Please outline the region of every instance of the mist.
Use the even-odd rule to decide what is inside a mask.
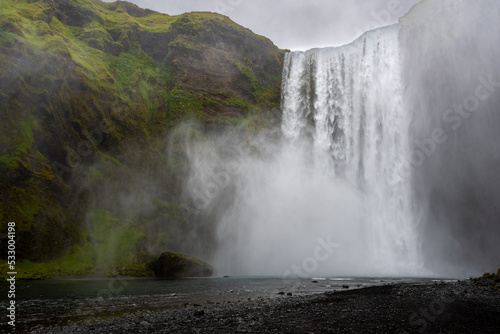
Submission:
[[[252,135],[242,126],[203,135],[200,140],[186,140],[184,147],[190,170],[184,186],[186,211],[193,227],[206,224],[214,237],[212,245],[205,255],[221,275],[268,275],[314,277],[321,276],[419,276],[464,277],[495,269],[500,261],[500,253],[494,250],[500,241],[499,206],[500,184],[496,175],[500,169],[499,104],[500,75],[497,63],[500,39],[494,27],[499,18],[500,4],[493,2],[424,1],[403,18],[399,25],[370,31],[345,47],[318,49],[287,54],[283,75],[282,116],[280,124]],[[183,133],[189,133],[196,125],[184,125]]]
[[[497,28],[500,17],[500,4],[495,1],[425,1],[414,9],[414,13],[402,20],[401,40],[404,44],[402,51],[404,62],[404,79],[406,83],[406,100],[413,116],[411,136],[413,144],[413,184],[417,202],[423,213],[420,229],[425,266],[437,271],[457,273],[462,276],[494,270],[500,262],[500,252],[496,249],[500,241],[500,182],[497,175],[500,168],[500,135],[498,130],[500,125],[500,70],[498,63],[500,52],[500,36]]]
[[[331,273],[331,267],[336,266],[338,275],[359,271],[359,264],[346,261],[354,256],[361,256],[365,251],[362,243],[341,243],[341,240],[353,240],[361,236],[360,225],[362,214],[359,210],[362,206],[363,196],[358,190],[343,180],[332,178],[321,172],[304,158],[308,155],[307,148],[298,143],[290,143],[283,138],[276,128],[249,138],[242,136],[243,131],[233,129],[221,134],[213,135],[201,142],[191,143],[188,150],[191,172],[186,184],[186,196],[190,201],[192,224],[209,224],[214,222],[217,247],[210,260],[219,275],[281,275],[297,266],[301,269],[295,275],[306,276]],[[317,253],[320,259],[313,260]]]

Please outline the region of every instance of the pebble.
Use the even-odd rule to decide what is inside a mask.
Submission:
[[[424,317],[418,314],[422,308],[431,310],[430,305],[433,301],[440,302],[440,298],[449,299],[450,294],[454,296],[453,306],[460,305],[451,311],[447,303],[440,315],[434,315],[433,322],[428,322],[428,333],[439,332],[453,332],[453,328],[461,328],[464,332],[487,333],[492,328],[500,328],[500,294],[497,288],[489,288],[488,285],[477,287],[473,285],[467,286],[468,294],[462,294],[466,286],[464,282],[441,285],[422,285],[398,284],[310,295],[268,299],[256,298],[239,302],[230,301],[207,305],[202,309],[182,308],[175,310],[156,311],[149,313],[133,314],[117,318],[90,323],[78,323],[66,327],[36,328],[30,333],[37,334],[45,333],[54,334],[91,333],[193,333],[194,328],[201,333],[263,333],[330,333],[412,333],[418,330],[415,324]],[[405,294],[405,298],[397,297]],[[413,315],[414,321],[409,320]]]

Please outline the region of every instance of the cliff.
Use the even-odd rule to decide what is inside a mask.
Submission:
[[[16,221],[17,253],[26,277],[36,276],[42,270],[46,276],[82,275],[101,270],[104,274],[140,265],[144,259],[165,247],[182,250],[182,243],[190,238],[190,228],[186,226],[179,207],[180,180],[186,163],[168,139],[172,129],[183,120],[194,119],[211,129],[252,118],[248,128],[262,126],[265,112],[279,109],[283,53],[272,42],[236,24],[224,16],[212,13],[193,13],[171,16],[144,9],[123,1],[104,3],[98,0],[1,0],[0,5],[0,204],[0,237],[4,245],[7,221]],[[2,247],[0,255],[6,256],[6,248]]]

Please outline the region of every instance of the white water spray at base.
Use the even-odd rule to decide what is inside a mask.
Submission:
[[[227,128],[214,134],[198,131],[202,140],[196,142],[186,131],[186,141],[190,172],[185,188],[187,201],[195,204],[197,213],[193,231],[205,242],[203,258],[213,264],[219,274],[239,275],[332,276],[350,275],[365,276],[428,276],[466,277],[497,269],[500,258],[495,246],[500,242],[499,205],[500,129],[500,99],[499,34],[500,2],[492,0],[477,1],[427,0],[414,7],[397,25],[368,32],[347,46],[288,53],[284,61],[281,127],[254,135],[244,127]]]
[[[328,48],[288,54],[285,59],[282,104],[282,142],[272,144],[269,140],[257,140],[251,144],[255,151],[268,154],[239,154],[238,158],[239,173],[231,176],[231,205],[217,204],[217,234],[219,243],[218,250],[212,262],[221,273],[235,275],[280,275],[288,273],[304,276],[331,275],[379,275],[408,276],[421,275],[417,235],[408,178],[394,178],[404,162],[405,155],[409,154],[408,133],[409,119],[403,106],[398,51],[398,27],[392,26],[367,33],[352,44],[339,48]],[[216,155],[208,169],[213,171],[219,168],[222,158]],[[332,247],[318,248],[326,243]],[[194,175],[204,174],[199,169]]]
[[[410,154],[408,135],[410,116],[403,103],[398,40],[398,25],[369,32],[353,43],[342,48],[327,48],[289,54],[286,60],[284,74],[283,107],[284,116],[282,131],[288,139],[295,142],[311,141],[312,162],[317,172],[346,181],[362,193],[364,214],[360,222],[361,236],[367,250],[365,257],[374,267],[368,271],[380,269],[384,272],[416,274],[420,266],[415,216],[413,210],[409,178],[398,177]]]

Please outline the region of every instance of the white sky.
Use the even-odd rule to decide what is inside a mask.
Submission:
[[[258,34],[270,38],[279,48],[295,50],[303,50],[318,47],[342,45],[351,42],[363,32],[378,27],[394,23],[420,0],[128,0],[142,7],[171,15],[175,15],[193,11],[206,11],[217,12],[228,16],[234,21]],[[107,2],[114,2],[109,0],[103,0]]]

